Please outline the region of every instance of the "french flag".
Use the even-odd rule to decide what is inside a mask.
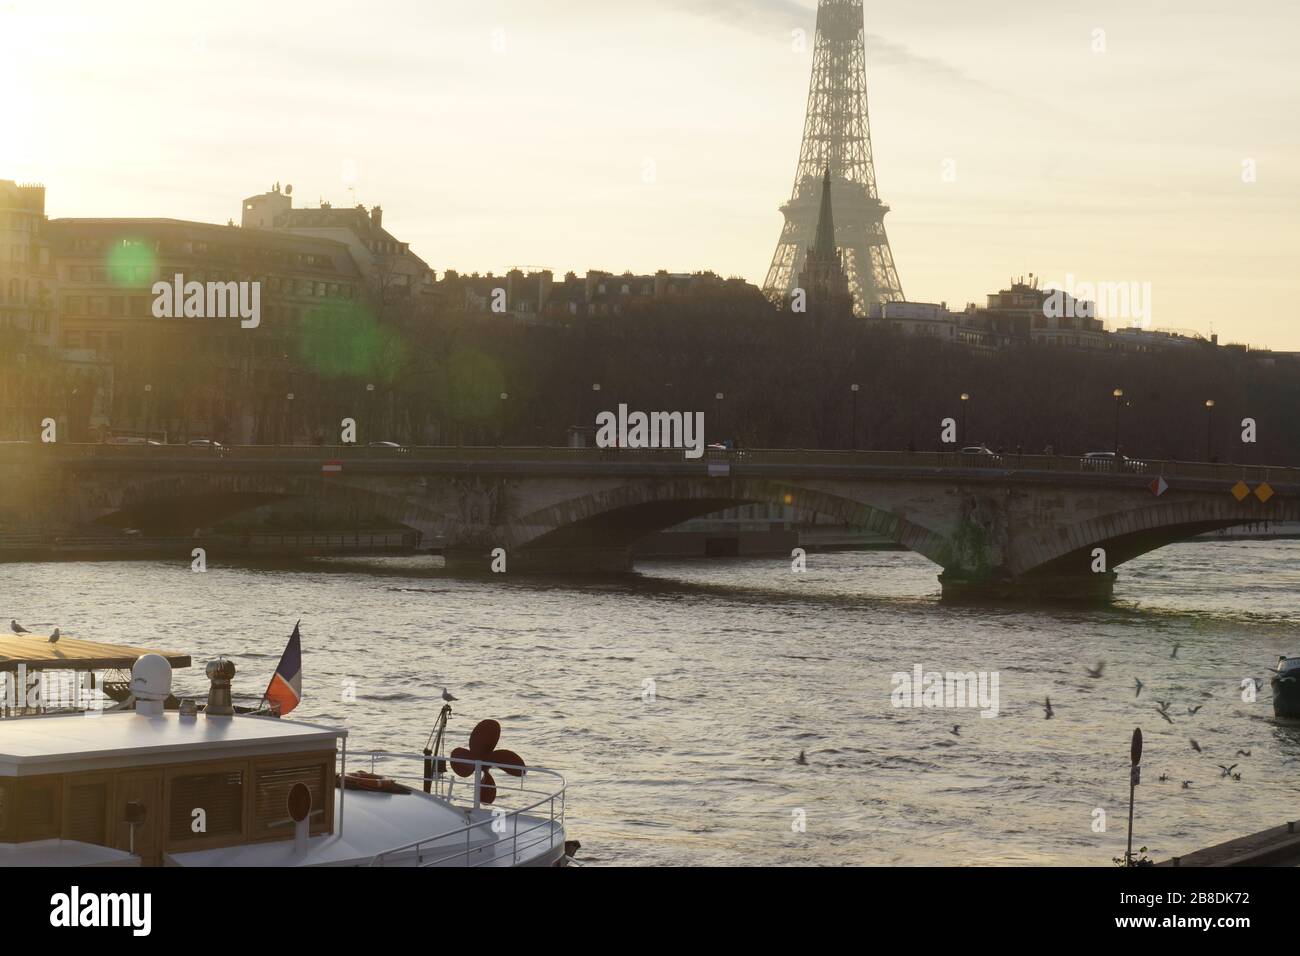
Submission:
[[[295,626],[284,652],[264,696],[264,700],[271,704],[274,712],[282,716],[292,711],[300,702],[302,694],[302,677],[299,621]]]

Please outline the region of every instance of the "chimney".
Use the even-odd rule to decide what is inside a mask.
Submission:
[[[382,228],[382,218],[383,214],[382,209],[378,204],[371,209],[370,217],[373,224],[376,228]]]
[[[231,681],[236,671],[234,663],[221,657],[208,663],[205,671],[211,682],[207,705],[205,709],[205,717],[226,717],[234,715],[231,688]]]

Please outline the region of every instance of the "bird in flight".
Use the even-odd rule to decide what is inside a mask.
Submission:
[[[1191,746],[1193,750],[1199,753],[1203,752],[1201,747],[1198,742],[1194,738],[1189,740]]]
[[[1238,756],[1244,756],[1249,757],[1252,755],[1252,751],[1249,749],[1239,749],[1236,754]]]
[[[1234,764],[1230,766],[1218,765],[1222,772],[1221,776],[1225,778],[1231,776],[1238,764]]]
[[[1188,715],[1194,715],[1201,709],[1203,705],[1196,705],[1198,706],[1188,708]]]
[[[954,725],[951,732],[953,735],[960,736],[960,725]]]
[[[795,761],[798,765],[807,765],[805,751],[801,749],[799,754]]]
[[[49,643],[53,644],[58,642],[61,636],[60,628],[56,627],[51,635],[49,636],[48,641]]]
[[[1157,778],[1161,782],[1167,782],[1169,778],[1167,773],[1163,773]]]
[[[1157,709],[1163,713],[1167,711],[1170,705],[1168,701],[1157,699],[1156,703],[1157,705]]]
[[[1187,789],[1191,787],[1192,781],[1190,780],[1184,780],[1182,783],[1182,789]]]
[[[1046,697],[1044,708],[1045,715],[1045,719],[1052,719],[1054,716],[1054,711],[1049,697]]]
[[[1242,776],[1240,772],[1232,774],[1233,781],[1241,782]]]
[[[459,699],[450,694],[446,687],[442,687],[441,698],[447,702],[451,702]]]
[[[1106,665],[1105,661],[1100,661],[1092,668],[1085,667],[1087,674],[1090,678],[1100,678],[1104,671]]]
[[[22,634],[31,633],[21,625],[17,623],[16,619],[11,619],[11,629],[14,634]]]
[[[1143,683],[1140,679],[1135,677],[1135,698],[1139,697],[1144,687]]]
[[[1180,643],[1175,643],[1172,649],[1170,657],[1172,659],[1176,658],[1181,645]]]
[[[1160,716],[1165,720],[1172,725],[1174,723],[1172,719],[1165,710],[1160,708],[1156,708]]]

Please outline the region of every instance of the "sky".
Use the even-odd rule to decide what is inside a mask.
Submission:
[[[712,270],[762,283],[776,245],[798,155],[812,55],[814,0],[410,0],[249,2],[0,0],[0,85],[7,107],[0,128],[0,178],[46,184],[49,216],[158,216],[216,222],[239,217],[240,201],[279,182],[293,184],[295,204],[382,204],[385,226],[437,270],[503,271],[512,267],[647,272]],[[877,178],[892,249],[907,299],[962,306],[1033,272],[1044,283],[1149,283],[1152,324],[1275,349],[1299,350],[1300,68],[1294,50],[1300,11],[1293,1],[1097,0],[1065,6],[1032,0],[866,0],[867,76]]]

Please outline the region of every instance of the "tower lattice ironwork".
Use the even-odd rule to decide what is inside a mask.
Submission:
[[[873,161],[868,115],[865,67],[863,0],[820,0],[817,12],[815,45],[803,138],[791,199],[780,207],[786,220],[763,288],[771,297],[785,299],[794,289],[816,229],[824,170],[830,169],[835,217],[835,243],[844,253],[844,267],[857,312],[864,313],[873,304],[904,299],[883,221],[889,207],[878,198]]]

